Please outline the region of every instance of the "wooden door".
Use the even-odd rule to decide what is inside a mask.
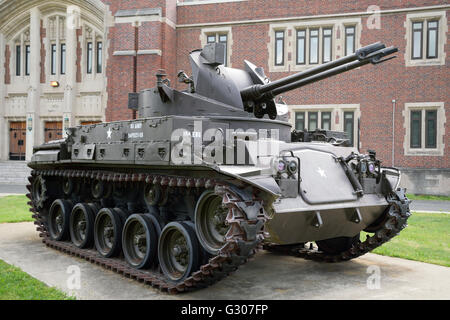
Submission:
[[[21,160],[21,161],[25,160],[26,146],[26,122],[25,121],[21,122],[10,122],[10,146],[9,159],[12,160]]]
[[[63,138],[62,131],[62,123],[61,121],[59,122],[45,122],[45,130],[44,128],[45,134],[45,142],[48,142],[54,140],[58,140]]]

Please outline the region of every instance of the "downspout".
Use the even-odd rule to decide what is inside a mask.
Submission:
[[[139,38],[138,40],[139,32],[139,28],[137,23],[134,28],[135,33],[134,38],[135,38],[134,49],[135,53],[133,59],[133,92],[136,93],[137,91],[137,58],[139,46]],[[137,118],[136,110],[133,110],[132,116],[134,120],[135,119]]]
[[[391,159],[392,163],[391,166],[394,167],[395,165],[395,117],[396,101],[394,98],[392,101],[392,161]]]

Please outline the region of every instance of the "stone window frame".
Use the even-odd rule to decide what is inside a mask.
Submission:
[[[25,75],[26,53],[26,46],[30,44],[30,28],[29,23],[27,26],[23,27],[20,31],[16,32],[14,36],[5,44],[9,45],[10,54],[9,65],[11,80],[11,84],[15,83],[22,84],[23,81],[29,81],[30,75]],[[20,46],[20,75],[17,75],[16,72],[17,65],[16,64],[16,58],[17,52],[15,47]]]
[[[81,69],[82,81],[96,80],[98,77],[102,77],[106,76],[105,73],[106,60],[105,45],[104,36],[102,32],[101,32],[91,24],[87,22],[83,21],[82,28],[82,33],[77,40],[81,45],[81,58],[80,65]],[[98,73],[97,66],[97,43],[102,41],[102,72]],[[92,72],[90,73],[87,72],[87,61],[88,43],[92,41]]]
[[[205,28],[201,29],[200,36],[201,47],[203,48],[207,43],[207,37],[210,35],[216,35],[216,40],[221,35],[226,35],[227,37],[227,49],[226,47],[227,57],[226,66],[228,67],[232,67],[231,59],[232,55],[232,46],[233,42],[232,35],[232,28],[230,27],[215,27],[213,28]]]
[[[405,130],[404,142],[403,144],[405,156],[443,156],[445,147],[444,139],[445,135],[445,125],[446,121],[445,110],[445,102],[417,102],[415,103],[406,103],[403,112],[404,123],[403,127]],[[425,148],[425,110],[437,110],[437,119],[436,148]],[[411,132],[411,111],[418,110],[422,111],[421,128],[421,148],[410,148]]]
[[[323,64],[323,29],[332,28],[332,35],[331,39],[332,47],[332,61],[344,56],[345,54],[345,27],[350,26],[355,26],[355,50],[361,47],[362,20],[361,17],[353,17],[349,18],[312,19],[269,24],[269,42],[267,46],[269,59],[268,62],[269,72],[279,72],[302,71]],[[275,31],[281,31],[285,31],[285,53],[284,65],[275,65]],[[319,29],[319,63],[309,64],[310,29]],[[297,30],[306,30],[305,45],[306,43],[305,54],[305,64],[297,64]]]
[[[295,128],[295,112],[305,112],[305,117],[304,122],[305,128],[308,128],[308,112],[318,112],[318,123],[321,127],[322,116],[322,112],[331,112],[331,131],[344,131],[344,113],[349,111],[354,113],[354,130],[353,134],[354,138],[354,146],[357,147],[358,139],[358,121],[361,116],[361,108],[360,104],[320,104],[318,105],[289,105],[289,110],[290,114],[289,121],[292,126],[292,130],[296,129]],[[336,119],[338,119],[338,123],[336,123]],[[361,143],[359,140],[360,145],[361,147]]]
[[[65,27],[60,24],[65,23],[66,19],[66,12],[53,12],[43,18],[43,26],[46,30],[46,35],[43,41],[46,54],[44,68],[46,77],[49,81],[47,83],[54,81],[63,82],[65,78],[65,72],[63,75],[61,72],[61,44],[66,44],[66,73],[67,71],[67,53],[66,34],[63,33],[67,32]],[[56,57],[55,74],[52,74],[52,45],[56,45]],[[55,31],[55,35],[51,35],[50,20],[55,19],[56,23]],[[63,32],[60,31],[62,27]]]
[[[428,66],[445,65],[446,57],[445,48],[447,41],[447,35],[448,29],[446,11],[429,11],[431,12],[412,13],[406,15],[406,19],[404,25],[406,33],[405,35],[406,43],[405,53],[404,55],[406,67],[423,66]],[[427,48],[428,26],[427,21],[438,20],[438,58],[427,58]],[[412,22],[423,22],[422,48],[422,59],[412,59]]]

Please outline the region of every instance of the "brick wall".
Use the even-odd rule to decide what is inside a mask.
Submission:
[[[138,91],[155,85],[155,73],[160,69],[165,69],[170,79],[174,80],[176,73],[175,51],[176,45],[176,34],[174,29],[167,24],[159,21],[143,22],[139,23],[137,35],[139,39],[135,39],[135,27],[130,23],[120,23],[109,29],[109,34],[108,38],[110,42],[107,72],[108,84],[107,88],[108,94],[108,106],[106,112],[107,121],[132,118],[132,113],[127,108],[128,93],[133,91],[133,84],[134,56],[113,56],[114,51],[134,51],[136,40],[138,44],[138,51],[161,50],[162,54],[153,53],[137,54],[137,63],[136,82]],[[161,8],[162,17],[168,17],[172,22],[176,22],[176,0],[164,0],[154,1],[143,0],[139,1],[103,1],[109,5],[113,16],[118,10],[152,8]]]
[[[248,0],[246,1],[231,2],[189,6],[179,6],[178,9],[177,23],[181,25],[185,24],[202,23],[213,23],[244,20],[252,20],[272,18],[281,18],[297,16],[328,15],[326,14],[344,13],[365,12],[370,5],[378,5],[382,10],[409,7],[412,8],[446,4],[446,2],[441,0],[414,0],[410,1],[404,0],[341,0],[337,1],[319,0],[284,0],[280,1],[262,0]]]
[[[381,30],[370,30],[366,27],[367,17],[362,17],[362,27],[361,46],[378,41],[399,47],[398,58],[382,65],[364,67],[285,94],[285,101],[292,105],[325,104],[360,104],[361,150],[375,149],[386,165],[391,165],[392,139],[392,100],[396,99],[395,128],[395,165],[400,167],[423,168],[450,168],[449,119],[445,124],[445,145],[444,156],[405,156],[403,144],[405,139],[404,116],[405,103],[418,102],[445,102],[446,120],[450,117],[449,63],[450,45],[448,33],[445,49],[447,60],[444,66],[405,67],[404,54],[406,46],[405,30],[406,13],[398,12],[381,16]],[[361,1],[345,0],[336,2],[296,0],[272,1],[254,0],[213,4],[182,6],[175,7],[173,1],[105,1],[113,13],[119,9],[128,9],[161,7],[164,17],[168,17],[179,25],[176,31],[164,22],[143,23],[139,30],[139,49],[160,49],[163,55],[138,55],[137,86],[138,90],[154,86],[156,69],[165,68],[174,87],[185,88],[184,84],[178,84],[175,77],[177,70],[184,70],[190,75],[188,52],[201,46],[200,37],[203,26],[211,27],[216,23],[249,20],[325,15],[346,13],[365,12],[374,1]],[[131,92],[133,57],[113,56],[114,50],[134,50],[134,30],[130,24],[117,24],[109,30],[110,47],[107,72],[108,80],[108,99],[107,120],[130,119],[131,113],[127,108],[127,93]],[[233,67],[242,68],[244,59],[249,60],[265,69],[268,76],[273,80],[290,74],[286,72],[268,73],[270,23],[261,21],[257,24],[249,23],[230,24],[233,40],[231,62]],[[422,1],[387,0],[376,2],[383,10],[443,5],[442,1]],[[447,21],[450,22],[449,13],[447,9]],[[189,28],[188,24],[199,24]],[[340,38],[344,35],[340,29]]]

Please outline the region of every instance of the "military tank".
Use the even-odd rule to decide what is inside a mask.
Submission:
[[[397,48],[375,43],[358,50],[353,54],[271,82],[262,69],[247,61],[244,70],[224,67],[224,44],[216,43],[190,53],[192,77],[180,70],[177,80],[187,86],[183,91],[172,87],[163,70],[156,74],[156,87],[129,94],[129,108],[137,111],[137,119],[79,126],[67,130],[65,139],[50,142],[34,147],[30,166],[32,170],[28,185],[31,210],[40,235],[47,246],[87,260],[170,293],[176,293],[208,286],[227,276],[254,255],[257,250],[264,249],[326,262],[344,261],[361,256],[388,241],[403,229],[410,214],[405,190],[399,188],[400,172],[395,168],[382,166],[374,150],[365,154],[350,146],[344,133],[322,130],[298,132],[291,130],[287,105],[276,97],[283,93],[368,64],[376,65],[392,58]],[[362,231],[369,232],[365,240],[359,239]]]

